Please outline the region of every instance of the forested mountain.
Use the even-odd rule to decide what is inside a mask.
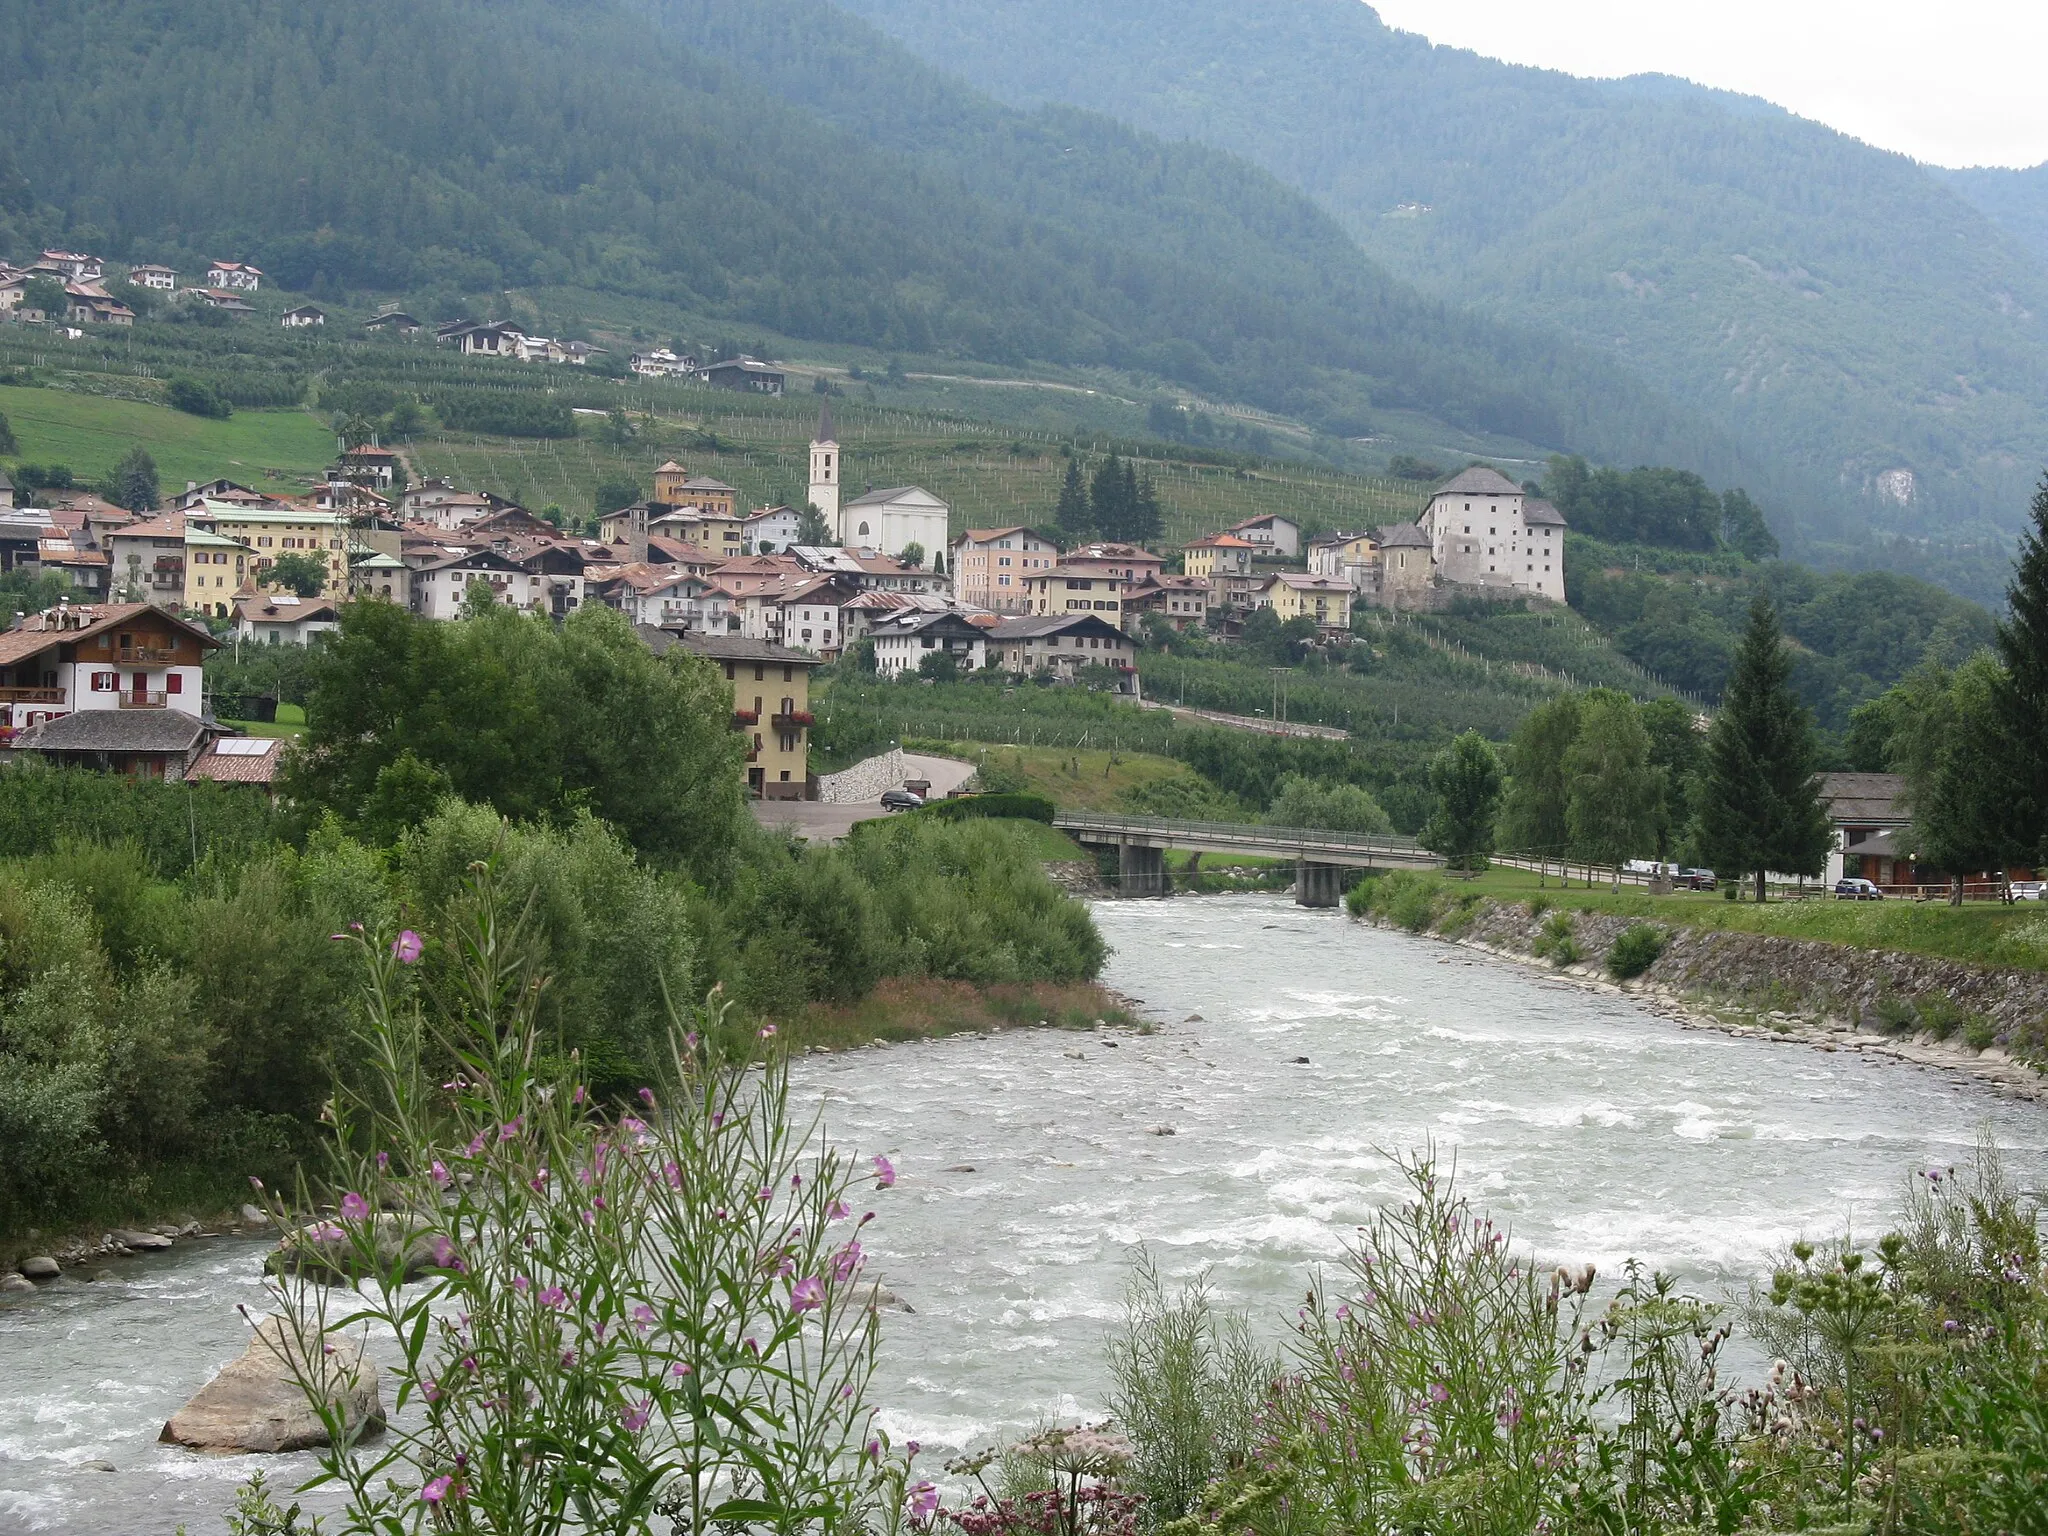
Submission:
[[[1007,109],[951,81],[863,22],[815,0],[365,0],[336,8],[241,0],[200,8],[159,0],[26,0],[0,42],[17,179],[0,178],[0,232],[14,250],[50,238],[138,257],[251,256],[289,283],[478,294],[513,285],[573,283],[650,296],[802,337],[1007,362],[1106,363],[1285,411],[1339,434],[1361,430],[1375,404],[1409,406],[1461,425],[1602,454],[1740,472],[1733,441],[1700,428],[1612,361],[1497,322],[1470,318],[1387,276],[1310,200],[1225,152],[1161,140],[1074,108]]]
[[[1936,172],[1976,207],[2043,260],[2048,260],[2048,163],[2025,169],[2012,169],[1980,167]]]
[[[840,0],[937,62],[1011,102],[1068,101],[1111,112],[1146,129],[1232,149],[1315,195],[1377,257],[1427,290],[1525,321],[1548,321],[1627,360],[1732,431],[1775,468],[1774,499],[1791,495],[1806,513],[1804,546],[1833,541],[1848,560],[1872,526],[1945,541],[2016,526],[2048,450],[2048,265],[1932,171],[1762,103],[1657,77],[1601,82],[1506,65],[1388,28],[1359,0]]]

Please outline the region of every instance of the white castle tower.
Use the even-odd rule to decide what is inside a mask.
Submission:
[[[827,396],[822,405],[816,436],[810,446],[809,501],[822,513],[833,538],[843,543],[843,531],[840,527],[840,507],[841,455]]]

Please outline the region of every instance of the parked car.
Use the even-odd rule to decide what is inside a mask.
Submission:
[[[882,794],[880,802],[885,811],[907,810],[921,808],[925,802],[919,795],[907,789],[896,788],[887,790]]]
[[[1672,877],[1676,888],[1709,891],[1717,889],[1717,878],[1713,870],[1699,868],[1682,868]]]
[[[1855,878],[1845,878],[1838,881],[1835,886],[1835,897],[1840,900],[1883,900],[1883,894],[1873,883],[1865,879]]]
[[[2048,883],[2040,880],[2013,881],[2010,888],[2012,899],[2018,901],[2041,901],[2048,898]]]

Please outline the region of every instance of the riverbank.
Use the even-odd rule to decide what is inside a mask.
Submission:
[[[1553,905],[1540,896],[1513,902],[1447,885],[1390,878],[1351,904],[1354,916],[1380,926],[1407,930],[1531,968],[1585,990],[1627,996],[1661,1017],[1688,1027],[1894,1059],[1977,1080],[1999,1092],[2034,1102],[2048,1102],[2048,1080],[2036,1064],[2048,1059],[2048,976],[1913,953],[1677,923],[1668,908],[1652,916]],[[1610,973],[1609,958],[1622,934],[1647,927],[1657,933],[1658,952],[1642,973],[1622,980]]]

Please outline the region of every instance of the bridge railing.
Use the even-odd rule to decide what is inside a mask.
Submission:
[[[1053,825],[1066,832],[1134,835],[1190,839],[1244,848],[1247,852],[1291,852],[1308,858],[1316,853],[1384,854],[1423,859],[1433,858],[1413,839],[1394,834],[1356,834],[1260,824],[1212,822],[1115,815],[1064,810],[1056,814]]]

